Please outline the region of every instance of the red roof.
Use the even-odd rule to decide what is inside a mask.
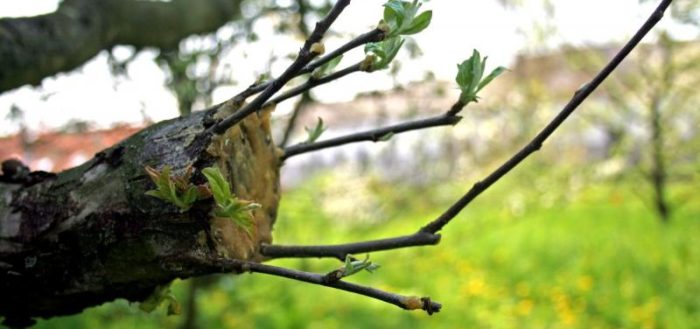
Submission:
[[[79,165],[92,158],[96,153],[117,143],[129,136],[142,129],[141,127],[119,126],[112,129],[75,133],[55,132],[43,133],[32,139],[26,138],[24,144],[22,134],[0,138],[0,161],[12,158],[17,158],[29,166],[31,170],[40,170],[56,172]]]

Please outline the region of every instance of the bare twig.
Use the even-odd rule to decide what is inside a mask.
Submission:
[[[245,117],[258,110],[261,106],[290,80],[296,76],[319,52],[313,50],[312,46],[320,41],[326,32],[350,2],[350,0],[338,0],[326,17],[317,23],[311,35],[300,50],[296,59],[278,78],[274,80],[265,88],[263,92],[252,101],[228,117],[214,125],[206,131],[210,133],[221,134],[229,128],[244,119]]]
[[[285,148],[282,159],[285,160],[293,156],[301,154],[339,146],[346,144],[364,141],[371,141],[376,142],[389,138],[394,134],[415,130],[448,125],[453,125],[460,121],[462,117],[454,115],[443,114],[438,116],[411,121],[398,124],[356,133],[331,139],[313,143],[302,143]]]
[[[361,63],[356,63],[356,64],[341,70],[332,73],[328,75],[318,79],[310,78],[307,82],[292,89],[288,90],[274,98],[268,103],[278,104],[292,97],[296,96],[317,86],[325,84],[343,77],[348,74],[356,72],[361,71]]]
[[[334,245],[301,246],[267,245],[262,246],[260,252],[267,257],[272,258],[312,258],[333,257],[343,261],[347,255],[403,248],[413,246],[434,245],[439,243],[441,236],[438,234],[420,232],[415,234],[404,236],[353,243]]]
[[[329,280],[327,276],[319,274],[301,271],[252,262],[233,259],[216,259],[212,261],[215,271],[226,273],[233,272],[247,272],[262,273],[329,287],[362,295],[386,302],[407,310],[414,310],[421,309],[431,314],[440,311],[442,304],[432,301],[426,297],[404,296],[340,280]]]
[[[638,44],[649,31],[660,21],[672,0],[663,0],[647,20],[629,41],[597,75],[587,85],[575,92],[568,104],[523,148],[481,181],[477,182],[468,192],[451,206],[440,216],[423,227],[417,232],[411,235],[385,239],[330,246],[273,246],[266,246],[262,248],[263,254],[268,257],[329,257],[340,258],[351,253],[377,251],[415,246],[436,244],[439,240],[438,232],[446,225],[473,200],[519,164],[530,155],[541,148],[542,144],[617,67],[623,60]],[[437,236],[437,240],[427,239],[431,236]],[[447,114],[455,112],[452,110]]]

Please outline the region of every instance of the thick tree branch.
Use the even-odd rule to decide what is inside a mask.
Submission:
[[[67,0],[62,2],[57,11],[51,14],[25,18],[10,18],[0,19],[0,62],[4,68],[0,72],[0,93],[26,84],[37,85],[43,78],[78,67],[101,51],[120,44],[132,45],[138,48],[153,47],[163,49],[176,49],[179,41],[193,34],[213,32],[232,19],[239,15],[240,0],[174,0],[169,2],[128,0]]]
[[[47,317],[77,313],[86,307],[93,306],[118,298],[139,302],[153,292],[154,287],[168,283],[174,279],[209,274],[208,269],[172,261],[174,256],[206,261],[219,256],[260,262],[264,257],[258,253],[260,243],[270,243],[279,197],[279,163],[275,146],[270,138],[269,117],[251,116],[223,136],[203,142],[198,136],[215,122],[216,111],[211,110],[159,123],[143,130],[117,145],[98,154],[85,164],[57,174],[28,173],[24,170],[5,170],[16,166],[3,165],[3,173],[0,177],[0,305],[0,314],[8,324],[24,323],[35,317]],[[213,164],[224,172],[236,196],[262,205],[250,216],[252,228],[249,233],[229,219],[212,216],[214,201],[210,199],[196,201],[189,210],[183,210],[170,203],[144,193],[155,188],[143,167],[150,166],[159,169],[170,166],[174,177],[191,168],[195,174],[187,180],[195,186],[205,182],[200,170]]]

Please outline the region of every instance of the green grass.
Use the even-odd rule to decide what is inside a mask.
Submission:
[[[443,304],[443,311],[431,317],[421,312],[408,312],[387,304],[341,291],[260,275],[224,276],[197,296],[200,312],[199,324],[205,328],[392,328],[397,327],[474,328],[700,328],[700,202],[687,201],[674,216],[670,225],[661,224],[638,195],[639,183],[577,183],[563,175],[536,180],[533,167],[515,172],[484,194],[446,228],[440,246],[409,249],[372,254],[371,259],[383,266],[378,272],[357,274],[348,280],[404,294],[429,296]],[[338,243],[411,233],[432,219],[466,188],[455,183],[427,188],[386,185],[370,178],[353,184],[342,177],[325,175],[285,195],[276,227],[275,241],[285,243]],[[147,315],[123,301],[88,310],[81,315],[40,322],[38,328],[149,328],[176,327],[183,317],[166,317],[164,308]],[[271,264],[318,272],[326,272],[340,266],[336,260],[278,260]],[[677,185],[672,192],[678,195],[691,195],[697,186]],[[174,289],[180,300],[185,300],[185,284],[177,283]],[[354,207],[343,207],[343,202],[361,203]]]

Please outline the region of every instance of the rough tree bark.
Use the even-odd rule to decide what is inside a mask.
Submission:
[[[269,128],[269,112],[250,116],[241,124],[230,129],[223,135],[211,138],[201,133],[225,112],[229,113],[233,107],[228,104],[217,110],[198,112],[192,115],[159,123],[100,153],[83,165],[55,175],[34,173],[18,178],[5,172],[0,180],[0,226],[0,314],[8,325],[30,324],[33,317],[46,317],[77,313],[85,308],[118,298],[139,302],[150,295],[156,287],[179,277],[188,277],[212,272],[208,261],[218,257],[258,261],[263,260],[258,251],[261,243],[270,243],[279,197],[279,151],[271,140]],[[178,174],[191,164],[197,174],[192,178],[195,183],[205,182],[200,169],[215,164],[228,175],[233,190],[239,197],[260,203],[262,207],[254,211],[254,228],[250,235],[229,220],[210,217],[213,200],[200,200],[188,212],[180,212],[176,206],[143,194],[154,187],[144,170],[144,165],[160,168],[167,164]]]
[[[138,48],[154,47],[161,49],[176,49],[181,40],[193,34],[212,32],[240,14],[240,0],[173,0],[168,2],[156,1],[122,0],[64,0],[56,12],[50,14],[32,17],[0,19],[0,62],[2,66],[0,73],[0,93],[26,84],[37,85],[45,77],[76,68],[103,50],[121,44],[134,46]]]

